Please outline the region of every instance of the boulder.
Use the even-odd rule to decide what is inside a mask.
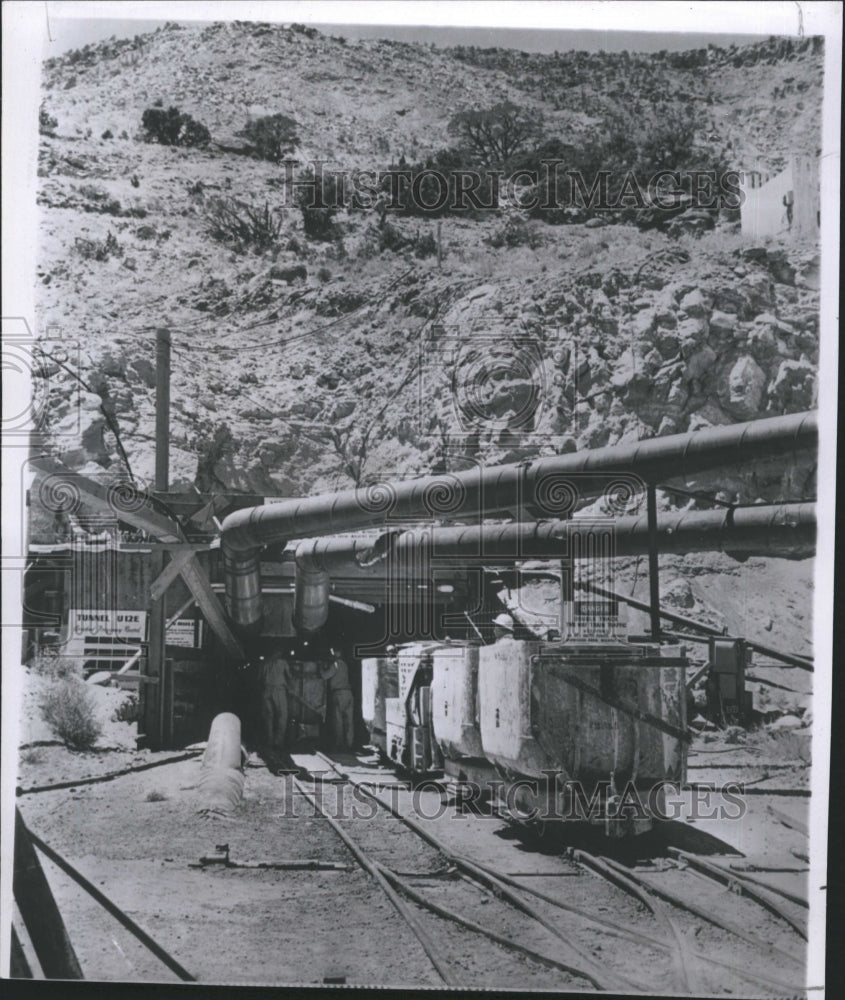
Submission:
[[[739,288],[747,300],[752,315],[767,312],[772,312],[776,307],[776,301],[774,285],[768,274],[757,272],[753,272],[743,279]]]
[[[661,421],[656,433],[656,436],[666,436],[679,433],[682,429],[676,418],[668,415],[665,415]]]
[[[139,381],[149,388],[155,387],[156,381],[156,373],[154,363],[145,358],[135,358],[128,367],[127,372],[130,381]]]
[[[798,412],[810,409],[814,406],[817,378],[816,368],[804,357],[799,360],[786,360],[781,362],[776,375],[769,386],[769,408],[773,413]]]
[[[726,313],[732,313],[741,317],[747,317],[749,308],[749,299],[737,285],[726,285],[715,289],[713,293],[713,308]]]
[[[708,403],[690,414],[687,430],[691,432],[713,426],[721,426],[729,424],[733,422],[729,416],[722,411],[720,407],[713,403]]]
[[[797,715],[787,714],[781,716],[770,724],[767,728],[776,730],[794,728],[798,728],[802,726],[802,721]]]
[[[764,396],[767,380],[764,372],[750,355],[744,355],[737,360],[729,372],[726,385],[719,386],[719,397],[726,411],[741,420],[751,418],[758,415]]]
[[[728,335],[732,334],[737,324],[737,315],[719,310],[714,310],[709,317],[709,327],[716,335]]]
[[[707,344],[696,350],[694,348],[691,353],[686,354],[686,345],[682,343],[681,350],[685,360],[687,377],[691,379],[700,379],[711,372],[717,360],[716,352]]]
[[[764,364],[772,360],[779,353],[779,344],[772,327],[764,324],[755,324],[748,333],[746,339],[747,349],[753,357]]]
[[[706,316],[702,315],[701,316],[686,318],[679,323],[676,330],[676,334],[681,342],[693,338],[697,344],[701,344],[706,340],[709,330],[708,322]]]
[[[671,607],[689,609],[693,608],[695,604],[695,598],[688,581],[682,578],[676,578],[661,586],[661,604],[665,603]]]
[[[657,328],[655,340],[655,346],[662,356],[667,359],[676,356],[680,348],[680,342],[676,332],[661,328]]]
[[[796,270],[788,261],[786,254],[783,250],[773,250],[768,252],[767,262],[767,267],[770,273],[776,281],[782,284],[791,285],[795,283]]]
[[[706,316],[709,311],[709,297],[705,298],[705,296],[700,289],[696,288],[684,295],[680,302],[680,309],[688,316]]]
[[[656,316],[653,309],[646,309],[637,313],[631,320],[631,329],[634,336],[640,338],[647,336],[653,331],[656,321]]]
[[[105,375],[118,378],[125,378],[126,370],[126,359],[120,354],[108,352],[100,359],[99,366],[100,372]]]

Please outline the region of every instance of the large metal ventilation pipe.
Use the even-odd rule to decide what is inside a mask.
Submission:
[[[559,560],[572,557],[575,539],[585,540],[591,535],[610,535],[613,557],[642,555],[648,551],[648,526],[646,514],[614,518],[576,518],[566,521],[458,527],[425,527],[368,538],[317,538],[297,543],[294,553],[298,575],[300,570],[348,579],[390,577],[395,572],[398,579],[426,577],[432,569],[544,559]],[[753,555],[798,559],[814,555],[817,523],[814,502],[755,506],[730,510],[686,511],[659,515],[657,529],[660,552],[676,554],[719,551],[741,559]]]
[[[373,486],[240,510],[226,517],[220,534],[225,557],[227,595],[232,619],[242,627],[254,626],[262,617],[257,566],[257,553],[263,545],[413,519],[456,520],[526,512],[537,519],[565,517],[575,511],[579,501],[616,489],[633,493],[645,483],[654,483],[720,467],[741,465],[794,452],[811,452],[817,443],[817,415],[813,412],[777,417],[536,460],[530,463],[482,468],[407,481],[377,483]],[[607,477],[619,477],[614,484]]]
[[[418,528],[369,538],[323,538],[301,541],[294,549],[296,576],[294,619],[298,631],[316,631],[329,617],[330,578],[349,580],[384,580],[386,600],[394,584],[429,582],[433,573],[485,564],[491,566],[531,559],[566,560],[576,552],[599,551],[610,557],[642,555],[649,550],[647,515],[611,519],[575,518],[571,520],[524,524]],[[659,516],[657,532],[660,551],[674,554],[720,551],[740,560],[752,555],[798,559],[810,557],[815,552],[816,514],[814,503],[795,503],[724,510],[680,512]]]

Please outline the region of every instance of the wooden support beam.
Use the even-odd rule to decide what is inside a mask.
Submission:
[[[45,976],[50,979],[84,979],[83,974],[60,913],[34,848],[31,837],[19,809],[15,808],[13,895]]]
[[[153,601],[159,600],[180,574],[183,567],[193,558],[194,554],[191,549],[186,549],[176,552],[172,552],[170,561],[151,585],[150,594]]]
[[[41,456],[31,463],[42,472],[58,476],[72,484],[85,504],[115,516],[120,520],[153,535],[160,542],[182,545],[187,544],[180,526],[176,521],[157,512],[146,501],[142,506],[132,503],[121,504],[110,489],[78,473],[63,469],[49,457]],[[227,617],[222,604],[213,590],[207,575],[192,551],[192,556],[179,571],[202,612],[229,655],[236,659],[243,659],[244,652],[240,642],[229,626]]]
[[[151,603],[149,618],[148,653],[144,665],[144,678],[154,683],[143,685],[141,696],[140,715],[146,747],[155,750],[161,749],[163,745],[162,720],[162,701],[163,687],[161,680],[164,664],[164,630],[165,620],[163,604],[163,597]],[[160,572],[163,565],[164,553],[153,553],[151,557],[154,572]]]
[[[244,652],[240,642],[231,630],[222,604],[213,590],[209,578],[194,556],[181,570],[181,574],[201,611],[220,640],[227,653],[234,658],[243,659]]]

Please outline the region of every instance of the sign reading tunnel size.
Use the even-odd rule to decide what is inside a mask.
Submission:
[[[85,635],[98,635],[138,641],[146,641],[147,611],[103,609],[99,610],[70,609],[68,620],[68,639]]]

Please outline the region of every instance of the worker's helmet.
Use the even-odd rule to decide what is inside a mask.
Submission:
[[[505,613],[500,613],[493,621],[493,625],[506,629],[512,632],[514,629],[514,622],[511,616]]]

